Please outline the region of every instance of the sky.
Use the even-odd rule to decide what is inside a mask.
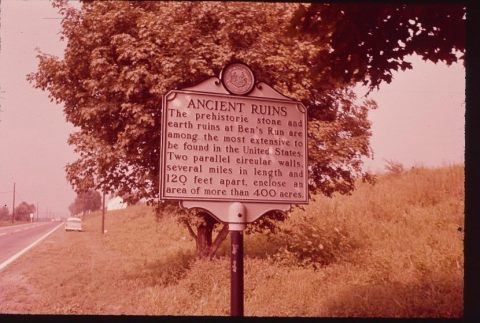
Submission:
[[[50,102],[47,93],[33,87],[26,80],[26,75],[37,70],[36,49],[61,57],[66,43],[59,40],[60,16],[47,0],[0,0],[1,14],[0,37],[1,46],[0,55],[0,206],[7,205],[11,211],[14,182],[16,187],[16,205],[23,201],[39,205],[39,216],[68,216],[68,205],[73,202],[76,195],[65,177],[65,165],[77,159],[73,148],[67,144],[68,135],[76,129],[64,119],[63,106]],[[379,108],[369,113],[372,126],[371,145],[374,151],[374,160],[365,160],[365,168],[373,172],[384,171],[385,160],[400,162],[406,167],[418,166],[439,167],[464,161],[465,70],[462,64],[447,65],[425,62],[416,56],[409,58],[413,64],[413,70],[395,73],[392,83],[381,85],[379,90],[371,93],[369,98],[376,100]],[[357,94],[362,95],[367,91],[358,87]]]

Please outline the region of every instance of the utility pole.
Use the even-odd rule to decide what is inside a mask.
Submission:
[[[36,222],[40,221],[39,220],[39,204],[37,201],[36,214]]]
[[[102,203],[102,234],[106,233],[105,232],[104,228],[105,224],[105,192],[103,192]]]
[[[15,221],[15,193],[16,183],[14,182],[13,194],[13,198],[12,215],[12,225]]]

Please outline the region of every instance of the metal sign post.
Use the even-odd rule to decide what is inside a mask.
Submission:
[[[234,63],[225,67],[220,74],[220,78],[212,77],[193,87],[170,91],[163,96],[160,165],[160,200],[179,200],[182,207],[203,209],[221,222],[228,223],[231,236],[231,316],[244,316],[243,277],[243,233],[247,225],[271,210],[288,211],[292,204],[308,204],[307,112],[302,103],[284,96],[265,83],[255,81],[254,74],[246,64]]]
[[[243,261],[243,231],[230,230],[231,240],[231,311],[230,309],[231,316],[244,316],[244,297],[243,293],[244,289]]]
[[[243,255],[243,233],[246,227],[245,218],[246,220],[246,210],[243,204],[236,202],[231,205],[229,211],[229,216],[230,220],[229,225],[229,229],[231,237],[231,312],[231,316],[244,316],[244,284]]]

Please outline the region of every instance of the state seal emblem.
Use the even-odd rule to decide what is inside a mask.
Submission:
[[[225,87],[230,93],[238,95],[244,95],[249,93],[253,89],[255,81],[253,72],[251,71],[249,67],[244,64],[240,63],[234,63],[227,66],[222,70],[221,77],[222,82]]]

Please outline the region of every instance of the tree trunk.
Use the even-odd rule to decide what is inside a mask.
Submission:
[[[203,223],[197,226],[197,233],[196,246],[197,256],[202,259],[208,258],[210,254],[210,249],[212,245],[212,240],[213,230],[214,224],[210,221],[206,221],[206,224]]]
[[[189,232],[196,242],[196,253],[198,258],[203,259],[211,259],[215,253],[218,249],[220,245],[227,236],[229,232],[228,229],[228,224],[224,224],[223,227],[214,240],[213,239],[213,231],[216,221],[208,215],[205,215],[205,221],[197,226],[197,233],[195,233],[186,221],[185,223]]]

